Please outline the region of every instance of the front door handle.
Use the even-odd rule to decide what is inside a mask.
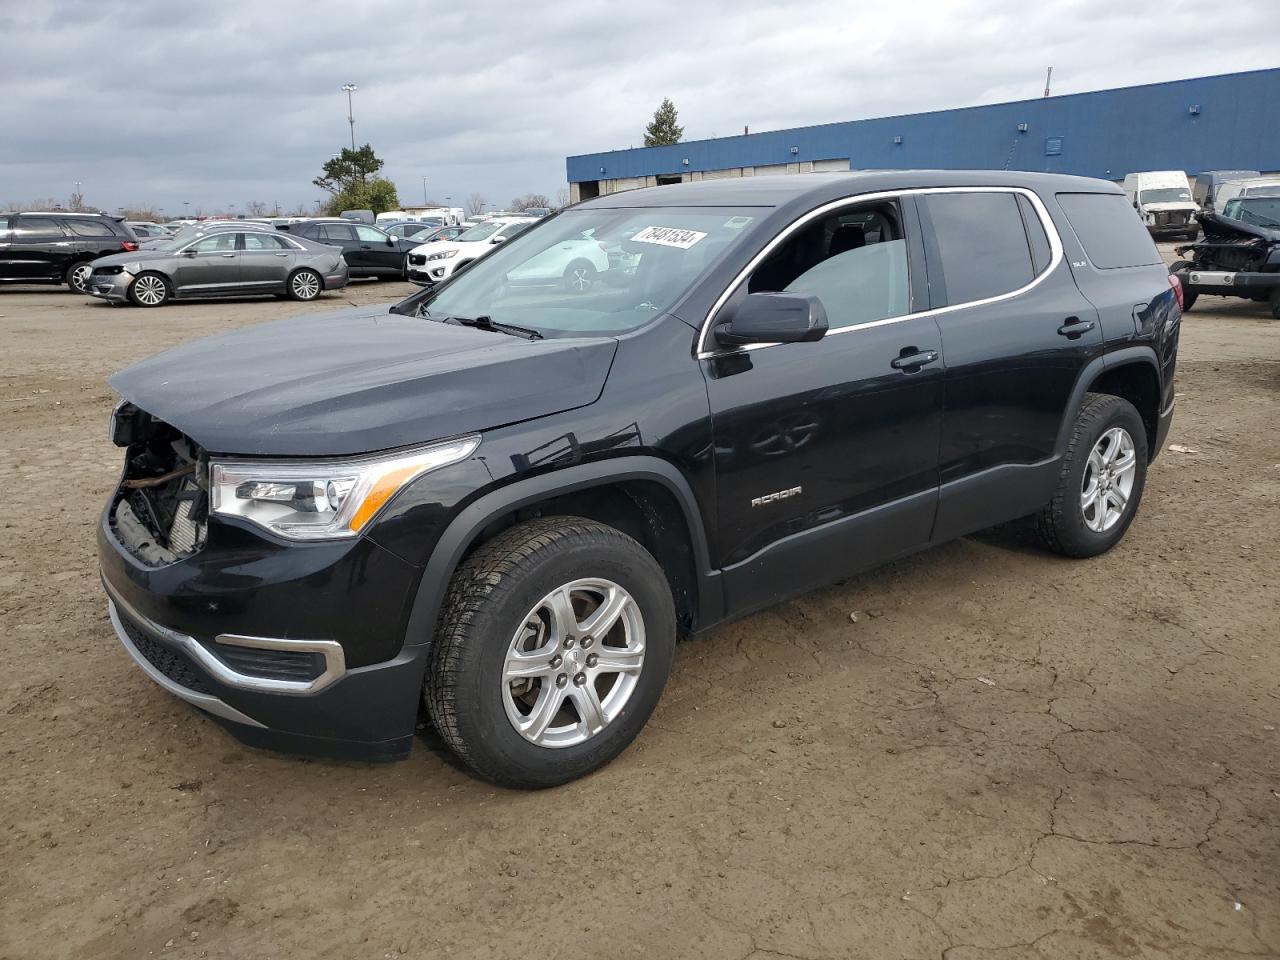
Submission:
[[[290,254],[282,252],[278,252],[280,253],[275,253],[274,256],[279,257],[288,257]]]
[[[224,258],[231,258],[235,257],[235,253],[225,253],[221,255]]]
[[[939,357],[938,352],[929,350],[921,351],[914,347],[907,347],[902,350],[899,355],[891,361],[891,367],[907,373],[915,372],[923,366],[937,361]]]
[[[1057,329],[1057,333],[1070,339],[1077,339],[1085,333],[1094,329],[1096,325],[1095,321],[1091,320],[1082,321],[1077,317],[1072,316],[1065,319],[1064,324]]]

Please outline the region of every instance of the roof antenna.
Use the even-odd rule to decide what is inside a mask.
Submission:
[[[1044,93],[1043,96],[1046,98],[1050,97],[1050,84],[1052,75],[1053,67],[1049,66],[1047,70]]]

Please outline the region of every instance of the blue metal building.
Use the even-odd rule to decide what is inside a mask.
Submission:
[[[1138,86],[916,114],[834,123],[682,143],[670,146],[612,151],[567,157],[567,174],[573,200],[640,186],[717,177],[807,172],[814,170],[899,168],[1008,169],[1061,172],[1117,180],[1136,170],[1183,169],[1193,176],[1201,170],[1234,169],[1280,170],[1280,67]]]

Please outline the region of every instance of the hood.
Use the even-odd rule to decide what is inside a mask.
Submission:
[[[173,251],[166,249],[150,247],[141,247],[138,251],[118,253],[97,258],[91,262],[95,267],[99,266],[118,265],[124,266],[132,263],[147,262],[173,258],[175,255]]]
[[[1143,209],[1149,212],[1176,211],[1194,211],[1198,209],[1197,205],[1192,201],[1168,201],[1164,202],[1151,202],[1142,204]]]
[[[1224,217],[1218,214],[1206,213],[1197,218],[1204,229],[1206,237],[1229,241],[1264,241],[1270,243],[1280,243],[1280,228],[1271,228]]]
[[[472,251],[493,246],[488,240],[463,242],[456,240],[439,239],[434,241],[420,243],[416,241],[407,241],[416,244],[411,252],[436,253],[449,250]]]
[[[420,443],[532,419],[591,404],[600,396],[617,344],[611,338],[531,340],[389,313],[383,306],[307,316],[252,327],[179,346],[112,375],[108,382],[124,399],[177,428],[213,453],[282,456],[333,456],[359,454]]]

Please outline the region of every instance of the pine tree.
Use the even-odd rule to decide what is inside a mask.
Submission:
[[[648,147],[675,144],[680,142],[683,135],[683,128],[677,124],[678,114],[674,105],[669,98],[664,98],[660,106],[655,112],[652,121],[647,125],[644,136],[644,145]]]

